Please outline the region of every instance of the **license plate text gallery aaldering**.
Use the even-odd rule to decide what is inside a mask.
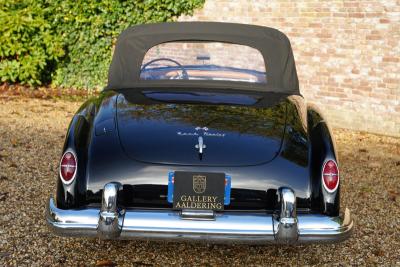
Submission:
[[[218,210],[222,209],[222,205],[221,201],[219,201],[217,196],[200,196],[192,195],[194,196],[186,195],[182,195],[178,201],[176,203],[175,208],[184,209],[209,209],[213,210],[217,209]]]

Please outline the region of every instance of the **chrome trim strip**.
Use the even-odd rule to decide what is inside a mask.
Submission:
[[[126,210],[120,236],[114,239],[151,239],[174,240],[192,240],[214,242],[262,243],[261,244],[282,242],[285,240],[277,240],[274,231],[274,217],[269,214],[253,214],[236,212],[217,213],[214,221],[195,220],[182,220],[178,212],[167,210],[143,210],[133,209]],[[345,213],[337,217],[330,217],[322,215],[308,214],[297,214],[299,236],[296,243],[321,242],[335,242],[344,240],[350,236],[353,226],[350,212],[347,208]],[[100,213],[100,209],[90,208],[75,210],[63,210],[56,207],[54,200],[50,197],[47,207],[46,217],[49,228],[56,234],[61,236],[102,237],[97,231]]]

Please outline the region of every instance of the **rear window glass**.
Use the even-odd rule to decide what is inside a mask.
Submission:
[[[262,55],[258,50],[248,46],[228,43],[216,42],[170,42],[157,45],[148,50],[142,63],[140,77],[143,80],[172,80],[176,79],[191,80],[212,80],[235,81],[255,83],[267,83],[267,78],[264,59]]]

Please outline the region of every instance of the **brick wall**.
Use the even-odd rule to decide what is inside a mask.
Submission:
[[[332,127],[340,127],[391,135],[400,136],[400,1],[324,1],[300,0],[296,1],[258,0],[206,0],[205,7],[196,11],[192,17],[180,17],[180,21],[215,21],[236,22],[263,25],[276,28],[288,35],[294,51],[301,91],[308,101],[317,104],[322,110]]]

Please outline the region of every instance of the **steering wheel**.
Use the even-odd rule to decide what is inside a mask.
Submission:
[[[141,71],[142,72],[150,65],[156,63],[154,62],[163,61],[167,61],[171,62],[175,64],[180,68],[182,72],[181,75],[178,75],[179,80],[180,79],[188,79],[189,77],[189,76],[186,69],[185,69],[183,65],[179,63],[179,62],[169,58],[156,58],[158,59],[154,59],[148,62],[142,66]]]

